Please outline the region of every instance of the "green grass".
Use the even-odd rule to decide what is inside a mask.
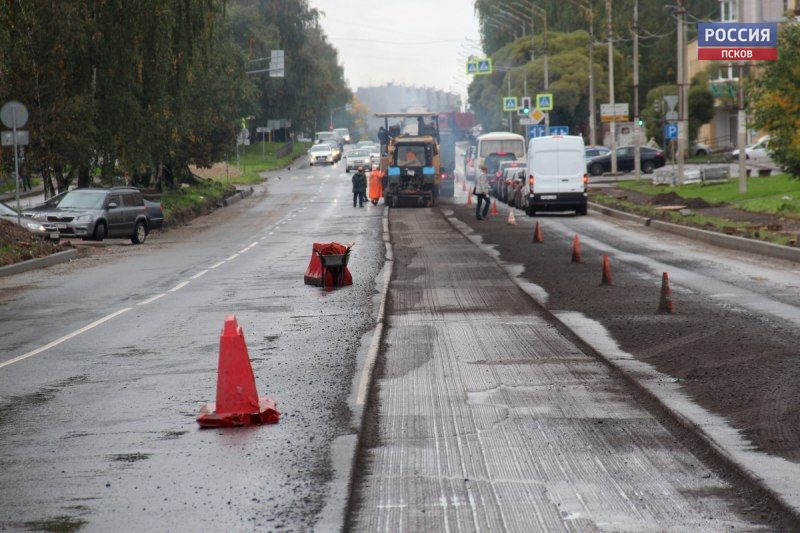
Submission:
[[[619,183],[619,187],[652,195],[668,192],[674,192],[684,198],[701,198],[710,203],[724,203],[748,212],[761,213],[800,218],[800,180],[791,178],[787,173],[766,177],[750,177],[747,181],[747,193],[741,195],[738,191],[738,180],[732,179],[726,183],[710,185],[694,184],[673,187],[669,186],[656,186],[644,181],[624,181]]]
[[[709,155],[701,155],[689,157],[687,160],[688,163],[700,164],[709,163],[728,163],[729,156],[725,154],[711,154]]]
[[[285,145],[281,143],[267,143],[263,145],[259,143],[244,148],[244,151],[240,153],[239,164],[243,172],[242,176],[231,177],[230,184],[248,185],[261,182],[263,178],[258,174],[261,172],[279,169],[289,165],[293,161],[306,153],[311,144],[310,142],[295,142],[293,152],[289,155],[279,159],[275,157],[276,150]],[[235,165],[236,161],[229,161],[229,164]],[[217,178],[218,181],[222,181],[226,178]]]
[[[0,179],[0,194],[11,193],[15,192],[15,184],[13,178],[9,176],[2,176]],[[33,189],[36,189],[42,183],[40,178],[36,176],[31,176],[31,184]],[[24,192],[20,183],[20,195]]]
[[[166,222],[176,222],[185,221],[208,211],[221,200],[235,193],[235,187],[205,179],[198,184],[161,194],[161,202]]]

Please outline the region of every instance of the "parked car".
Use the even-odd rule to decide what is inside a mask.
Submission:
[[[610,154],[611,149],[604,146],[587,146],[585,149],[585,156],[587,163],[591,160],[599,156]]]
[[[315,144],[326,143],[336,144],[341,150],[344,144],[344,140],[334,132],[323,131],[315,133]]]
[[[147,212],[142,194],[138,189],[131,187],[114,187],[109,189],[99,188],[80,188],[67,192],[55,208],[43,212],[45,222],[54,224],[61,237],[80,237],[86,240],[102,240],[107,237],[122,238],[130,238],[134,244],[144,243],[149,232]]]
[[[510,175],[507,171],[510,169],[524,167],[525,163],[524,161],[512,160],[504,160],[499,164],[498,168],[493,177],[490,177],[491,191],[497,198],[507,202],[508,199],[506,195],[508,184],[509,186]]]
[[[45,220],[45,213],[50,210],[56,207],[61,200],[66,195],[68,191],[64,191],[46,200],[44,203],[34,206],[23,208],[22,213],[23,216],[28,216],[37,220]]]
[[[755,143],[745,148],[745,159],[755,161],[767,161],[771,160],[771,155],[769,151],[769,147],[770,135],[766,135],[762,137]],[[738,161],[739,157],[739,150],[737,149],[731,152],[732,159]]]
[[[532,216],[541,211],[574,211],[579,215],[587,215],[588,185],[588,177],[586,173],[585,150],[582,136],[540,136],[532,139],[527,150],[528,196],[527,215]]]
[[[524,164],[519,166],[514,166],[506,168],[503,175],[504,190],[502,199],[509,205],[514,205],[514,198],[516,194],[516,190],[519,185],[518,177],[520,172],[524,173],[526,169]]]
[[[309,165],[313,166],[317,164],[335,164],[335,159],[334,152],[331,146],[323,143],[312,146],[308,151],[309,161]]]
[[[664,151],[642,146],[640,150],[641,171],[648,174],[665,165]],[[634,170],[634,147],[631,146],[617,148],[617,169],[620,171],[630,171]],[[611,153],[593,158],[588,164],[589,173],[593,176],[599,176],[606,172],[611,172]]]
[[[513,177],[516,183],[514,190],[513,199],[511,203],[512,206],[526,211],[528,210],[528,181],[526,169],[522,168],[523,169],[515,169],[512,171]]]
[[[44,221],[36,220],[29,216],[19,216],[16,210],[4,203],[0,202],[0,218],[7,220],[15,224],[19,221],[19,225],[32,233],[38,237],[48,240],[58,241],[60,237],[59,233],[54,224]]]
[[[690,148],[690,156],[705,156],[710,155],[711,151],[710,147],[706,144],[698,142],[693,142]]]
[[[361,149],[357,149],[347,152],[344,158],[346,174],[353,170],[355,170],[360,167],[367,169],[371,168],[371,164],[372,162],[370,154],[367,150]]]
[[[348,128],[337,128],[332,131],[341,138],[342,138],[345,144],[350,144],[351,142],[351,136]]]

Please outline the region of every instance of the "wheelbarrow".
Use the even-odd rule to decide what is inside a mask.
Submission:
[[[331,254],[325,255],[316,250],[315,251],[319,258],[322,265],[322,288],[325,289],[326,285],[327,274],[331,273],[332,281],[331,287],[343,286],[345,283],[345,274],[350,255],[351,248],[349,245],[345,254]]]

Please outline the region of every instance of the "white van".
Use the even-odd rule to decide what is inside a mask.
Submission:
[[[480,166],[485,163],[487,157],[494,154],[505,156],[513,154],[515,160],[525,160],[525,138],[520,135],[507,132],[493,132],[479,136],[477,140],[477,155],[474,163],[475,173],[479,172]],[[493,172],[497,169],[489,169]]]
[[[527,214],[532,217],[538,211],[574,211],[579,215],[587,215],[587,198],[588,176],[584,151],[584,144],[582,136],[547,136],[530,139],[527,156],[528,184],[528,203]]]

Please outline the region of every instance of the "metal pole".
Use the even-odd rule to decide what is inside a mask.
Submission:
[[[609,102],[612,108],[615,106],[614,74],[613,53],[612,18],[611,0],[606,0],[607,20],[608,56],[609,86]],[[616,116],[614,114],[610,123],[611,155],[611,173],[616,176],[617,172],[616,135]]]
[[[524,85],[523,98],[528,98],[527,76],[527,72],[525,70],[524,75]],[[529,135],[529,129],[527,125],[525,125],[524,130],[524,134],[526,143],[526,147],[529,140],[528,133]]]
[[[20,215],[20,211],[19,180],[20,181],[17,142],[17,125],[16,116],[17,106],[15,105],[12,109],[13,150],[14,152],[15,176],[15,194],[17,213],[17,224],[21,224]]]
[[[678,105],[679,116],[678,127],[677,158],[678,166],[676,180],[676,184],[681,185],[684,181],[685,138],[687,134],[684,121],[686,120],[685,111],[684,100],[686,96],[685,91],[685,71],[684,67],[685,63],[685,30],[684,19],[685,15],[684,0],[678,0],[678,7],[675,13],[678,15],[677,26],[677,63]]]
[[[594,30],[593,28],[594,16],[594,8],[590,2],[589,7],[589,51],[589,111],[590,145],[597,145],[596,124],[596,116],[594,84],[593,67]]]
[[[513,120],[512,111],[509,111],[508,124],[509,122],[509,132],[513,132]],[[510,98],[511,94],[511,71],[509,70],[507,78],[508,80],[508,95]]]
[[[548,36],[547,13],[544,9],[543,11],[544,27],[544,90],[546,93],[549,89],[549,49]],[[545,135],[550,135],[550,122],[549,111],[545,113]]]
[[[737,121],[737,141],[739,153],[738,170],[739,175],[738,184],[738,190],[740,194],[745,194],[747,190],[746,145],[746,115],[744,93],[743,85],[744,83],[744,71],[743,64],[739,65],[739,107]]]
[[[634,163],[635,177],[637,180],[641,178],[641,143],[639,125],[639,42],[638,34],[639,32],[638,23],[638,9],[639,1],[635,0],[633,16],[633,109],[634,125],[633,129],[634,133]]]

